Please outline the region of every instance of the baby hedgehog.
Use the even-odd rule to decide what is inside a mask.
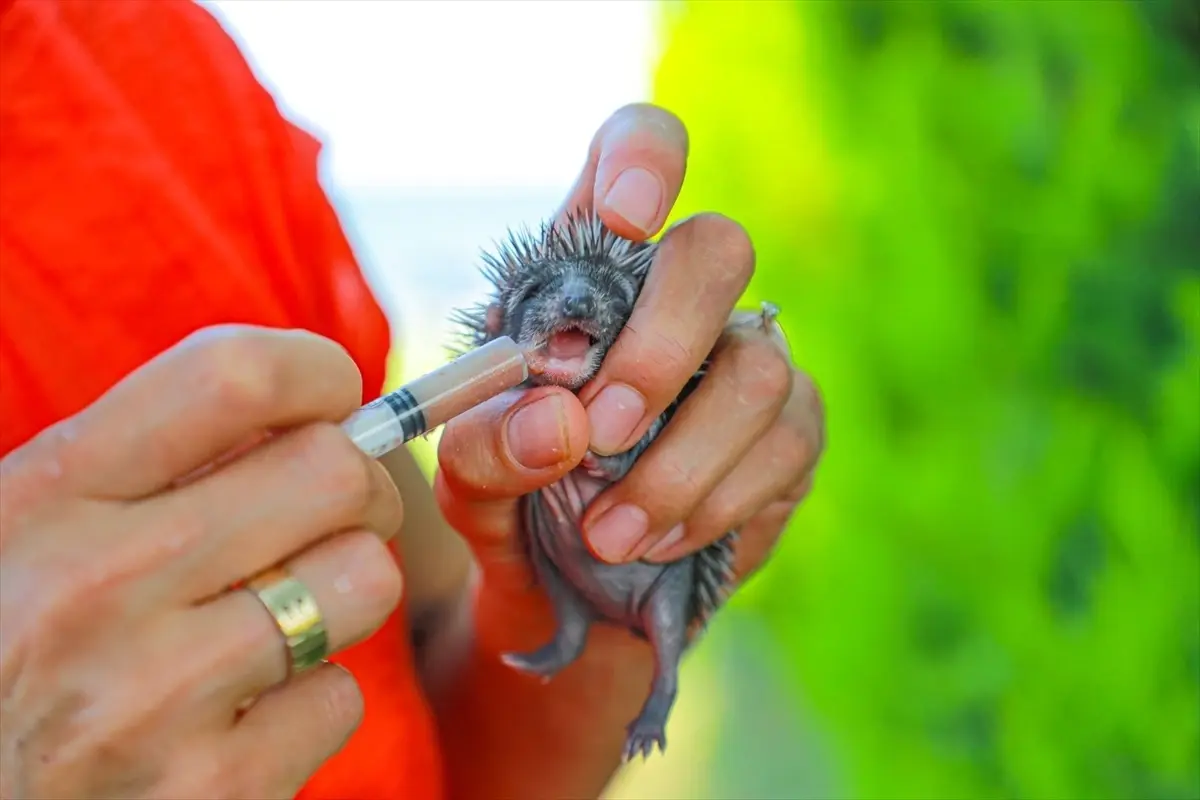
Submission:
[[[519,540],[555,610],[558,625],[553,639],[535,652],[504,655],[507,665],[548,680],[582,654],[591,623],[605,620],[625,627],[651,644],[655,658],[654,682],[638,716],[629,724],[623,757],[626,762],[639,751],[646,759],[657,745],[665,751],[665,726],[677,693],[679,663],[693,630],[700,632],[723,601],[731,583],[736,532],[731,531],[700,551],[671,563],[608,564],[595,558],[585,544],[579,522],[589,503],[608,486],[624,477],[704,376],[707,360],[641,440],[624,453],[603,457],[588,452],[581,464],[559,482],[521,498]],[[485,254],[483,272],[495,289],[492,298],[476,307],[457,311],[454,318],[465,336],[459,353],[506,334],[535,355],[528,385],[556,384],[576,392],[594,376],[629,317],[651,266],[657,245],[630,241],[614,234],[593,214],[570,215],[560,225],[545,223],[536,237],[526,230],[511,234],[494,254]]]

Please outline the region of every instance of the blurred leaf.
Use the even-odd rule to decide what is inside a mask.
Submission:
[[[853,796],[869,798],[1200,798],[1200,175],[1200,79],[1193,2],[797,2],[667,3],[655,99],[684,118],[692,140],[687,182],[674,217],[715,209],[743,223],[755,241],[759,268],[745,300],[774,299],[798,361],[818,379],[828,406],[829,445],[812,494],[768,568],[735,599],[735,606],[762,619],[786,652],[785,672],[836,748]]]

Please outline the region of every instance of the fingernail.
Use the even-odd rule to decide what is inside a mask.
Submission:
[[[556,395],[550,395],[518,409],[509,420],[507,428],[507,446],[514,459],[523,466],[532,469],[542,469],[559,463],[569,455],[568,427],[562,398]]]
[[[602,455],[611,455],[626,441],[645,414],[645,402],[639,393],[624,384],[613,384],[603,389],[587,408],[587,413],[591,429],[590,442],[592,449]]]
[[[634,167],[625,170],[619,175],[604,198],[604,203],[628,222],[644,232],[650,231],[657,220],[663,200],[664,192],[661,180],[655,175],[647,170],[639,167]]]
[[[635,505],[626,504],[617,506],[604,513],[588,530],[588,540],[598,556],[609,562],[620,562],[642,540],[648,529],[649,520],[645,511]]]
[[[658,542],[646,552],[643,558],[653,560],[668,552],[673,546],[680,542],[684,538],[685,530],[683,522],[675,526]]]

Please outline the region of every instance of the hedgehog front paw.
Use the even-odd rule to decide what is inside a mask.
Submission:
[[[590,477],[614,483],[622,479],[628,472],[632,466],[634,459],[627,454],[619,454],[608,456],[600,456],[588,450],[579,464]]]

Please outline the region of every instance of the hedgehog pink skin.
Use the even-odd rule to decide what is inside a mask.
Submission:
[[[699,633],[722,604],[733,579],[735,530],[699,551],[670,563],[611,564],[598,560],[585,545],[579,522],[591,501],[608,486],[624,477],[705,375],[707,360],[672,404],[629,451],[604,458],[588,453],[582,464],[557,483],[522,498],[518,538],[555,610],[558,625],[552,640],[534,652],[504,655],[509,666],[547,680],[574,662],[583,651],[591,624],[602,622],[619,625],[651,643],[656,661],[653,681],[641,711],[628,727],[623,757],[626,761],[638,753],[648,758],[655,746],[666,750],[665,727],[677,695],[679,662],[694,633]],[[595,374],[629,317],[654,258],[655,244],[633,242],[613,234],[595,215],[578,215],[556,225],[545,224],[536,238],[527,231],[514,234],[492,254],[484,254],[484,272],[495,289],[489,301],[455,315],[465,334],[464,350],[508,334],[528,351],[532,368],[528,385],[557,384],[577,392]]]

